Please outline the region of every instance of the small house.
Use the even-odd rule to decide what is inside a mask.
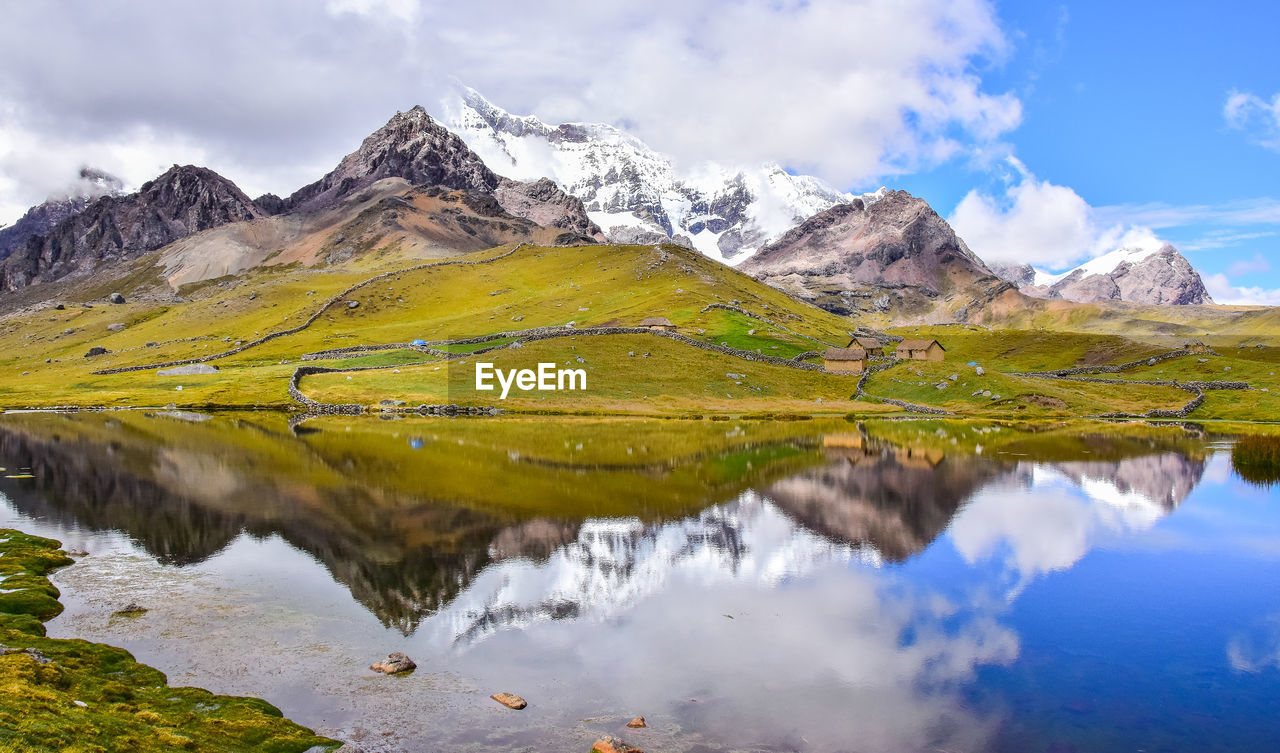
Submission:
[[[671,331],[675,331],[675,325],[668,319],[664,317],[649,317],[642,320],[638,326],[654,330]]]
[[[938,361],[944,360],[945,350],[936,340],[912,339],[905,339],[896,346],[896,357],[903,360],[915,360]]]
[[[826,348],[824,355],[824,370],[829,373],[846,374],[861,374],[866,368],[867,354],[865,350],[860,348],[833,348]]]
[[[879,357],[884,355],[883,349],[883,345],[878,339],[869,337],[855,337],[849,343],[847,348],[860,348],[866,351],[868,357]]]

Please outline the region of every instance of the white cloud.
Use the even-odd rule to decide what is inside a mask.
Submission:
[[[1014,169],[1002,196],[994,196],[975,189],[969,192],[957,206],[948,220],[973,251],[986,261],[1026,263],[1057,269],[1073,266],[1085,259],[1098,256],[1118,248],[1157,248],[1164,243],[1150,229],[1122,224],[1102,225],[1097,220],[1094,209],[1071,188],[1039,180],[1015,157],[1007,157],[1007,163]]]
[[[684,161],[758,162],[769,159],[850,187],[983,149],[1020,123],[1022,105],[1012,94],[985,91],[980,72],[1005,56],[1008,45],[990,0],[864,0],[856,2],[661,0],[641,6],[609,3],[545,2],[420,3],[415,0],[330,0],[325,6],[297,0],[265,4],[241,0],[190,5],[141,0],[127,5],[8,3],[0,35],[0,144],[23,139],[32,164],[103,164],[136,182],[155,166],[203,158],[249,191],[291,192],[339,159],[394,112],[419,103],[433,109],[454,76],[513,112],[534,112],[550,122],[588,120],[620,124],[655,147]],[[43,197],[52,187],[9,165],[0,165],[0,221]],[[141,140],[153,147],[123,165],[107,165],[108,157],[135,149]]]
[[[1228,267],[1227,273],[1232,276],[1237,276],[1269,272],[1271,268],[1270,262],[1264,257],[1260,253],[1256,253],[1252,259],[1236,261]],[[1259,237],[1264,234],[1247,234],[1251,237]]]
[[[1224,117],[1229,127],[1245,132],[1252,141],[1268,149],[1280,152],[1280,93],[1274,94],[1269,101],[1255,94],[1233,90],[1228,95],[1223,112]]]
[[[1280,289],[1268,289],[1258,286],[1235,286],[1227,274],[1216,273],[1202,276],[1205,285],[1216,303],[1228,305],[1253,305],[1280,306]]]

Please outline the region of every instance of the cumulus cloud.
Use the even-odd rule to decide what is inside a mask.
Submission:
[[[1209,291],[1215,302],[1227,305],[1253,305],[1280,306],[1280,289],[1269,289],[1259,286],[1241,286],[1235,285],[1227,274],[1216,273],[1202,276],[1205,286]]]
[[[1149,229],[1119,223],[1102,226],[1091,206],[1071,188],[1038,179],[1015,157],[1007,157],[1007,164],[1012,168],[1003,193],[999,196],[973,189],[961,200],[949,219],[956,231],[981,258],[992,262],[1025,263],[1057,269],[1073,266],[1084,260],[1120,248],[1159,248],[1164,242]]]
[[[1231,90],[1228,95],[1223,111],[1223,115],[1229,127],[1246,133],[1251,140],[1268,149],[1280,152],[1280,93],[1275,94],[1269,100],[1252,93]]]
[[[329,0],[325,5],[293,0],[265,4],[243,0],[190,4],[144,2],[6,3],[0,31],[0,143],[21,142],[23,155],[0,161],[0,220],[36,201],[65,181],[62,162],[101,165],[136,185],[174,162],[203,162],[236,180],[248,192],[290,192],[331,166],[395,111],[420,103],[433,110],[455,77],[511,111],[535,113],[549,121],[587,120],[615,123],[682,161],[756,162],[769,159],[852,188],[982,148],[1019,124],[1022,106],[1013,94],[985,91],[980,72],[1007,55],[1007,42],[990,0],[864,0],[857,2],[662,0],[642,6],[557,0],[535,4],[505,0],[475,3],[428,3],[417,0]]]

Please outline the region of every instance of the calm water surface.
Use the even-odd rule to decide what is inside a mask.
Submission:
[[[265,697],[297,721],[370,750],[586,750],[600,734],[616,734],[649,751],[1259,751],[1276,749],[1280,720],[1280,492],[1246,483],[1232,474],[1230,441],[1187,430],[1098,426],[1043,431],[941,422],[755,424],[744,422],[325,420],[291,429],[282,417],[135,414],[0,417],[0,468],[30,469],[35,479],[0,479],[0,524],[56,538],[89,554],[54,576],[67,610],[48,626],[54,637],[81,637],[123,646],[179,683]],[[366,665],[401,650],[420,666],[409,676],[377,676]],[[487,699],[498,690],[520,693],[531,705],[515,713]],[[139,618],[111,616],[129,601],[151,609]],[[649,730],[623,728],[636,714],[647,717]]]

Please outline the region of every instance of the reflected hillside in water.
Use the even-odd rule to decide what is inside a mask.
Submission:
[[[527,621],[608,614],[661,585],[673,570],[696,567],[707,579],[778,581],[826,561],[855,559],[877,564],[900,562],[926,549],[968,504],[982,503],[1004,486],[1025,486],[1048,476],[1078,487],[1134,519],[1151,520],[1173,509],[1199,481],[1205,465],[1205,441],[1180,429],[1097,425],[1040,430],[930,421],[852,423],[841,420],[773,423],[580,419],[429,420],[322,419],[293,432],[283,416],[255,414],[198,417],[130,412],[118,414],[10,414],[0,417],[0,466],[32,469],[34,480],[0,480],[0,488],[20,513],[76,528],[123,531],[161,561],[179,566],[208,559],[241,535],[278,536],[318,561],[385,625],[412,633],[426,616],[440,612],[455,639],[467,641]],[[981,532],[967,532],[977,551],[984,546]]]

